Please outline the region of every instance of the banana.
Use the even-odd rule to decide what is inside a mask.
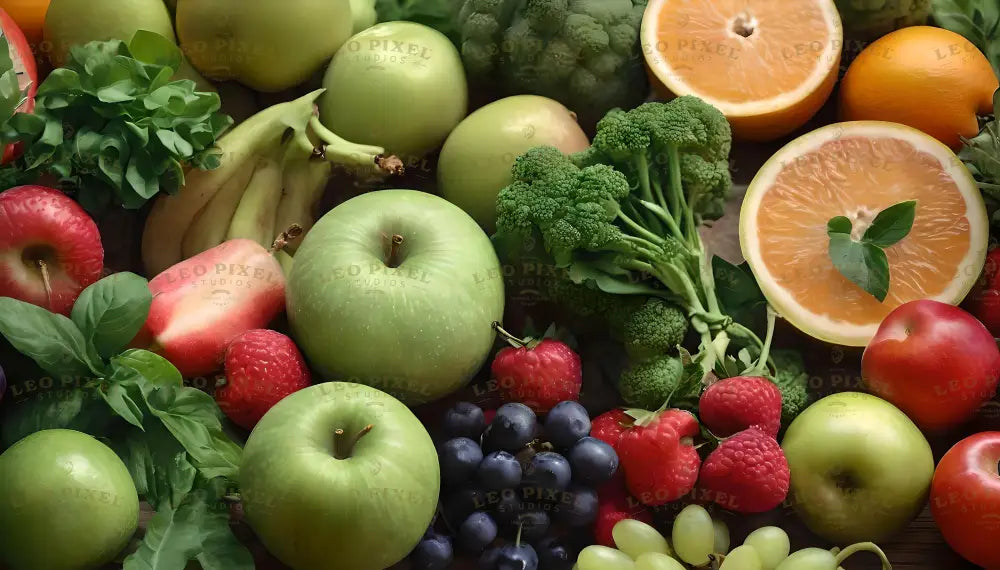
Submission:
[[[245,168],[226,183],[197,215],[191,226],[183,237],[182,248],[183,258],[189,258],[218,245],[224,241],[237,208],[253,176],[263,162],[259,159],[254,163],[247,163]]]
[[[283,195],[277,209],[275,227],[278,232],[283,231],[293,224],[298,224],[302,229],[302,236],[306,234],[315,222],[316,208],[327,186],[331,172],[331,164],[325,161],[311,160],[306,164],[286,170]],[[291,253],[295,252],[302,241],[301,237],[286,246],[285,250]]]
[[[282,162],[267,157],[264,163],[256,170],[242,197],[229,225],[226,239],[244,238],[256,241],[266,248],[270,247],[274,240],[280,232],[275,230],[275,214],[282,194],[283,174]]]

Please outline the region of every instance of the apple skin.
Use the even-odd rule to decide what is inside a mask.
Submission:
[[[435,515],[440,488],[440,474],[435,444],[417,417],[402,403],[383,392],[364,385],[338,382],[315,385],[287,396],[264,415],[251,434],[245,446],[239,480],[245,517],[268,551],[295,570],[383,570],[405,558],[421,538]],[[354,435],[370,424],[371,431],[359,439],[346,460],[334,457],[334,432],[339,429]]]
[[[137,528],[139,507],[137,491],[125,465],[112,450],[92,436],[74,430],[52,429],[37,432],[17,442],[0,456],[0,480],[3,484],[0,494],[0,559],[12,570],[80,570],[99,567],[113,560],[127,544]]]
[[[82,290],[99,279],[103,271],[104,253],[100,235],[96,224],[79,204],[58,190],[41,186],[28,185],[12,188],[0,193],[0,261],[0,296],[7,296],[46,308],[53,312],[68,315]],[[50,298],[45,289],[39,261],[45,262],[52,294]]]
[[[929,443],[914,423],[901,411],[890,403],[870,394],[855,392],[842,392],[822,398],[803,411],[789,426],[781,442],[791,473],[790,497],[799,516],[814,533],[841,546],[866,541],[878,542],[901,530],[923,509],[934,472],[934,459]],[[850,490],[841,488],[846,482]]]
[[[941,459],[934,474],[930,495],[931,512],[948,545],[965,559],[989,570],[1000,570],[1000,551],[996,547],[996,539],[1000,530],[1000,476],[997,469],[1000,459],[1000,431],[977,433],[962,440],[953,446]]]
[[[431,402],[462,388],[487,360],[496,338],[492,323],[503,319],[504,287],[501,267],[489,238],[464,211],[442,198],[414,190],[381,190],[354,197],[325,214],[306,236],[296,254],[286,291],[287,309],[292,335],[312,368],[325,380],[346,380],[374,386],[411,405]],[[391,269],[386,263],[392,235],[402,236],[397,267]]]
[[[945,303],[931,300],[917,300],[902,305],[887,315],[864,351],[862,362],[862,378],[871,392],[897,406],[925,431],[939,431],[958,426],[973,418],[980,406],[994,396],[1000,376],[1000,352],[992,335],[981,322],[964,310]]]

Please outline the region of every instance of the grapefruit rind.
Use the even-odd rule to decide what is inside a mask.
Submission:
[[[859,347],[866,346],[877,330],[880,322],[858,325],[845,323],[807,310],[791,295],[776,283],[761,256],[757,212],[764,196],[786,164],[795,164],[796,159],[830,142],[845,136],[862,136],[899,139],[936,158],[959,189],[966,205],[965,216],[970,224],[969,248],[954,277],[942,293],[927,298],[956,305],[966,297],[982,272],[989,240],[988,219],[984,202],[974,177],[949,147],[919,130],[901,124],[876,121],[856,121],[831,124],[801,136],[784,146],[763,165],[749,185],[740,212],[739,235],[743,255],[769,303],[780,315],[802,331],[817,339],[834,344]]]

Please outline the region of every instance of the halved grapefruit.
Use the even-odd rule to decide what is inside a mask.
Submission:
[[[751,182],[743,202],[740,219],[740,240],[743,253],[770,304],[785,318],[806,333],[825,341],[848,346],[865,346],[886,314],[907,301],[927,298],[958,305],[982,272],[988,243],[988,219],[983,199],[971,174],[947,146],[920,131],[897,123],[861,121],[832,124],[797,138],[769,159]],[[890,271],[889,292],[883,303],[842,275],[833,265],[828,252],[827,221],[836,216],[848,216],[859,233],[885,208],[908,200],[917,200],[915,223],[906,238],[885,249]]]
[[[769,141],[790,133],[803,125],[820,109],[831,94],[838,76],[843,40],[842,24],[834,0],[649,0],[641,26],[642,47],[654,86],[664,95],[694,95],[720,109],[730,122],[735,136],[746,140]]]

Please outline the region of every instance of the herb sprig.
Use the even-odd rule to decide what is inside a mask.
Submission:
[[[963,140],[964,146],[958,155],[975,178],[983,195],[990,217],[991,228],[995,231],[1000,231],[1000,124],[997,119],[1000,115],[1000,88],[994,94],[993,102],[994,108],[994,116],[986,120],[979,134],[975,138]]]
[[[162,36],[140,29],[128,43],[115,40],[72,47],[66,66],[55,70],[38,86],[33,113],[14,112],[24,94],[16,87],[16,74],[11,82],[13,65],[9,57],[0,59],[0,143],[22,142],[24,155],[0,171],[0,178],[6,186],[35,182],[41,175],[53,175],[64,190],[74,192],[79,203],[94,214],[113,204],[136,210],[160,192],[175,194],[184,183],[184,168],[211,169],[218,167],[220,160],[214,148],[216,139],[234,122],[221,112],[218,94],[196,91],[196,84],[189,80],[172,80],[183,59],[178,47]],[[0,52],[7,54],[7,40],[0,37]]]
[[[939,26],[962,35],[983,52],[991,63],[996,73],[1000,77],[1000,4],[995,0],[932,0],[932,12],[935,23]]]

